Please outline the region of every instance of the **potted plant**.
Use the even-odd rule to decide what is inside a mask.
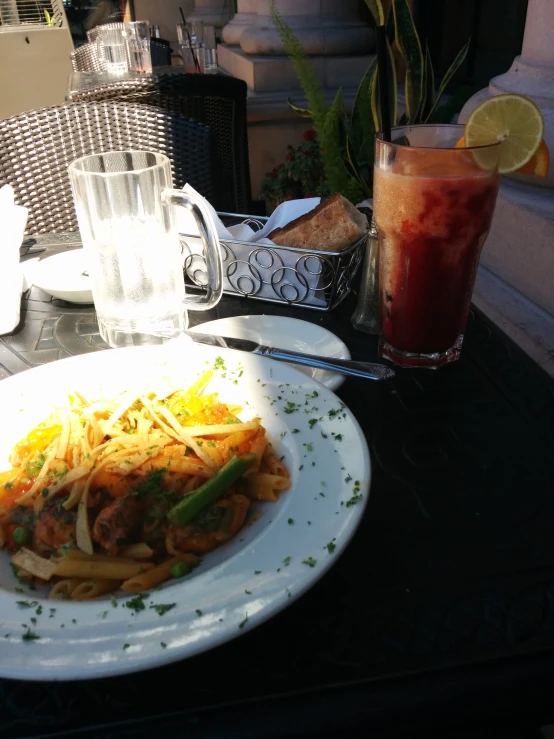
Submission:
[[[314,129],[310,129],[304,132],[302,142],[296,147],[289,145],[287,154],[283,162],[278,165],[263,178],[261,185],[261,191],[266,203],[266,210],[269,215],[280,203],[288,200],[327,195],[328,193],[318,137]]]
[[[292,62],[308,103],[308,108],[303,109],[288,103],[299,115],[311,119],[320,144],[324,183],[323,190],[341,193],[355,203],[372,196],[373,164],[373,145],[375,133],[380,127],[378,104],[378,73],[376,59],[372,60],[361,81],[351,110],[347,111],[342,103],[342,87],[337,92],[331,106],[327,105],[312,62],[293,32],[277,11],[274,0],[270,0],[271,15],[287,54]],[[391,126],[442,121],[439,103],[447,85],[466,57],[470,41],[466,43],[456,56],[437,89],[429,49],[423,47],[415,27],[408,0],[393,0],[387,19],[380,0],[365,0],[377,25],[386,25],[390,111]],[[406,111],[398,117],[398,93],[393,52],[393,47],[403,59],[406,69],[405,94]]]

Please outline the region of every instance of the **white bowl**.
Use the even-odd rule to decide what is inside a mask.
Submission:
[[[88,274],[84,250],[79,248],[39,260],[34,266],[32,277],[34,285],[53,297],[80,304],[93,304],[93,299],[90,278]]]

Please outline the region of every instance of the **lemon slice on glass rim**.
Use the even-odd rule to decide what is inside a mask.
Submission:
[[[465,147],[485,146],[497,141],[502,141],[499,165],[499,173],[504,174],[515,172],[531,160],[542,142],[544,131],[544,122],[540,111],[533,101],[524,96],[516,94],[504,94],[487,98],[471,113],[465,125],[464,132]]]

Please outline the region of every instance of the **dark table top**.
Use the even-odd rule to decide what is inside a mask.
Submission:
[[[233,641],[197,657],[148,672],[81,683],[27,683],[0,680],[0,737],[73,736],[144,737],[163,732],[163,736],[258,737],[353,735],[361,727],[390,732],[456,723],[552,721],[554,674],[554,383],[478,311],[472,311],[461,361],[440,371],[402,370],[392,385],[349,378],[337,393],[352,410],[365,432],[375,470],[368,509],[352,542],[337,564],[309,593],[267,623]],[[21,327],[0,339],[0,377],[74,354],[101,349],[93,310],[51,299],[35,288],[25,296]],[[343,338],[355,359],[376,359],[376,338],[355,331],[349,322],[357,297],[353,294],[331,314],[226,296],[213,312],[191,314],[191,323],[247,313],[288,315],[323,325]]]

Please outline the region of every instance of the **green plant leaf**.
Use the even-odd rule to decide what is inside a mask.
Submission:
[[[435,82],[433,65],[428,45],[426,43],[425,60],[425,85],[426,89],[425,94],[426,100],[423,112],[422,120],[425,121],[433,103],[435,95]]]
[[[297,106],[293,104],[290,98],[287,98],[287,102],[289,106],[292,110],[294,112],[299,116],[303,118],[312,118],[312,114],[310,109]]]
[[[389,95],[390,111],[389,111],[391,127],[396,126],[397,116],[397,86],[395,66],[391,48],[387,41],[388,59],[388,75]],[[371,105],[374,122],[377,130],[382,128],[380,111],[379,80],[378,69],[373,81],[372,79],[371,98]]]
[[[347,134],[346,139],[346,152],[349,168],[365,198],[366,197],[371,197],[372,193],[372,190],[368,183],[368,172],[363,172],[358,159],[353,151],[349,136]]]
[[[359,85],[353,105],[352,109],[349,133],[349,137],[354,150],[354,156],[368,161],[373,159],[373,142],[375,131],[375,122],[372,114],[371,99],[371,85],[376,72],[376,58],[374,58],[368,67]]]
[[[398,113],[398,88],[397,83],[395,62],[391,44],[387,40],[387,51],[389,91],[390,111],[390,119],[392,127],[396,126],[396,124]]]
[[[407,0],[393,0],[392,7],[395,25],[395,39],[397,47],[404,58],[406,65],[406,103],[407,113],[410,120],[417,116],[420,106],[422,94],[423,72],[423,55],[420,41]]]
[[[465,59],[469,49],[471,37],[457,55],[444,76],[438,89],[437,94],[432,104],[426,119],[425,122],[431,122],[433,115],[437,109],[441,98],[448,84],[453,76]]]
[[[381,0],[364,0],[371,13],[375,21],[376,25],[381,26],[385,24],[385,19],[384,12]]]
[[[392,46],[395,42],[396,33],[395,28],[395,22],[394,13],[391,5],[388,14],[386,24],[386,34],[390,44]]]
[[[423,67],[422,84],[422,93],[418,110],[417,113],[409,120],[413,124],[418,124],[423,123],[424,119],[425,110],[427,106],[427,67],[425,62]]]
[[[313,64],[300,42],[291,29],[278,12],[274,0],[270,0],[270,12],[271,18],[278,32],[284,48],[293,65],[296,74],[301,84],[311,112],[315,130],[316,130],[321,141],[327,111],[327,107],[321,84],[318,78]]]

